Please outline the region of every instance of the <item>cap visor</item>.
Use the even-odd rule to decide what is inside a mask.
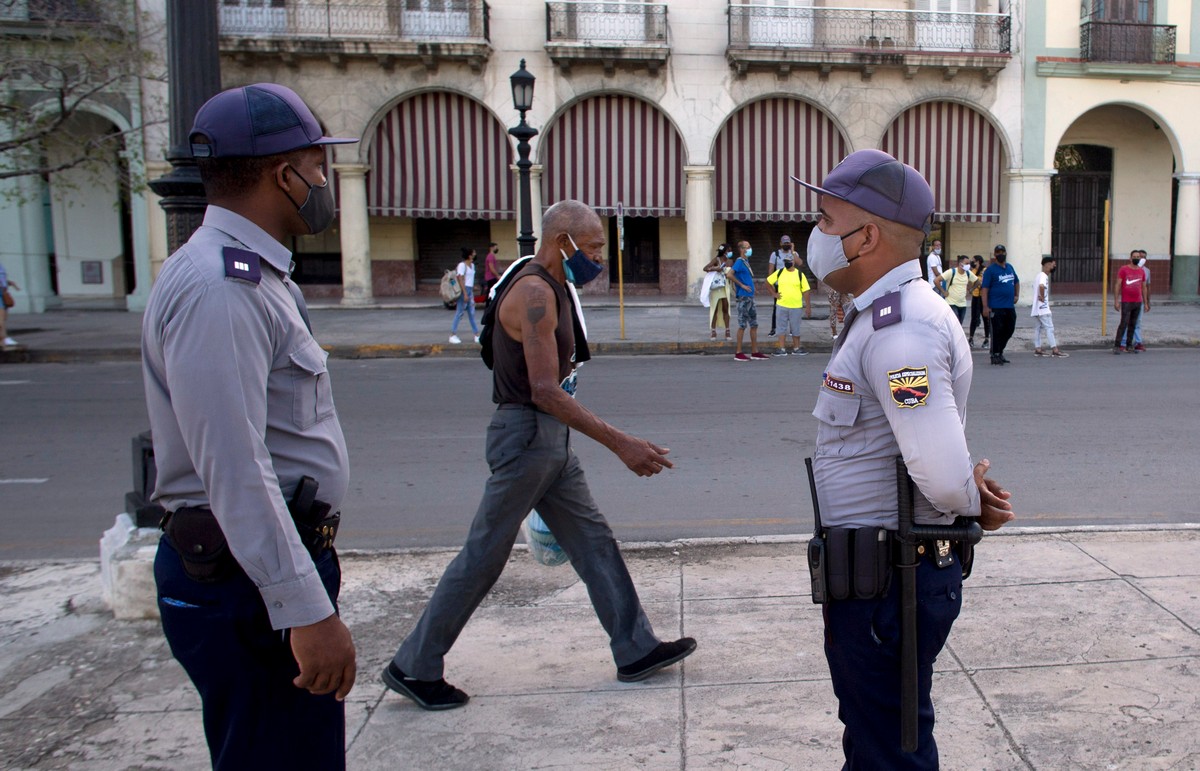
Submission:
[[[831,196],[840,200],[846,200],[841,196],[837,195],[837,194],[813,184],[804,181],[798,178],[793,175],[789,175],[791,179],[811,191],[819,194]]]
[[[344,144],[355,143],[359,142],[359,139],[355,138],[322,137],[313,142],[312,145],[321,145]]]

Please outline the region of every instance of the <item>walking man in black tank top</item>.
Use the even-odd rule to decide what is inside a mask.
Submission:
[[[524,517],[536,507],[586,585],[596,614],[609,636],[619,681],[639,681],[689,655],[697,645],[691,637],[662,643],[653,632],[609,526],[591,496],[581,465],[568,444],[572,428],[610,448],[637,476],[651,476],[672,466],[667,450],[608,425],[574,399],[576,357],[578,318],[566,286],[569,271],[577,284],[594,278],[603,264],[604,231],[595,212],[583,203],[567,200],[552,206],[543,217],[542,242],[537,254],[511,280],[500,296],[494,338],[494,400],[499,406],[487,430],[486,457],[492,472],[464,547],[447,568],[421,618],[381,676],[386,685],[430,711],[464,706],[469,696],[443,680],[444,657],[505,566]]]

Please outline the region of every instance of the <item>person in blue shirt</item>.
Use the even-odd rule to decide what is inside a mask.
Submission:
[[[735,362],[769,359],[767,355],[759,352],[757,348],[757,332],[758,324],[755,300],[754,278],[748,260],[753,251],[747,241],[738,241],[737,246],[737,257],[732,268],[727,270],[727,277],[734,283],[738,326]],[[750,328],[751,352],[748,356],[742,351],[745,329]]]
[[[1019,279],[1011,266],[1007,264],[1007,254],[1005,245],[997,245],[994,250],[994,261],[983,273],[981,293],[983,317],[991,319],[991,365],[1003,365],[1010,361],[1003,356],[1005,348],[1015,329],[1015,305],[1019,298]]]

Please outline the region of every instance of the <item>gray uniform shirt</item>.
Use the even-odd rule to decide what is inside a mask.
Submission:
[[[307,549],[301,543],[285,503],[304,474],[319,482],[319,499],[338,509],[348,486],[348,458],[344,439],[333,402],[325,354],[308,330],[288,284],[292,253],[251,221],[223,208],[208,206],[203,226],[167,261],[153,287],[143,321],[143,373],[158,476],[154,498],[170,512],[187,505],[211,508],[237,561],[260,591],[275,630],[312,624],[333,614],[333,608]],[[224,247],[246,250],[227,264]],[[262,257],[254,266],[247,252]]]
[[[814,470],[823,525],[834,527],[878,526],[894,530],[898,527],[895,457],[902,454],[917,488],[916,523],[947,524],[959,515],[979,516],[980,502],[964,431],[967,399],[973,370],[970,348],[959,323],[948,306],[922,278],[921,269],[914,260],[891,271],[854,300],[855,309],[863,318],[848,319],[827,368],[813,414],[819,420]]]

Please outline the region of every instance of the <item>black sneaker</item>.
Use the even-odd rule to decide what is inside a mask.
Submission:
[[[793,351],[793,355],[802,356],[808,356],[808,351],[802,348],[798,348]]]
[[[435,681],[420,680],[407,676],[392,662],[382,671],[381,678],[385,685],[392,690],[413,700],[417,705],[426,710],[436,711],[454,709],[465,705],[469,700],[468,694],[450,685],[443,678]]]
[[[655,649],[638,661],[618,668],[618,680],[622,682],[634,682],[643,680],[662,669],[680,661],[690,655],[697,647],[696,641],[688,636],[673,642],[661,642]]]

